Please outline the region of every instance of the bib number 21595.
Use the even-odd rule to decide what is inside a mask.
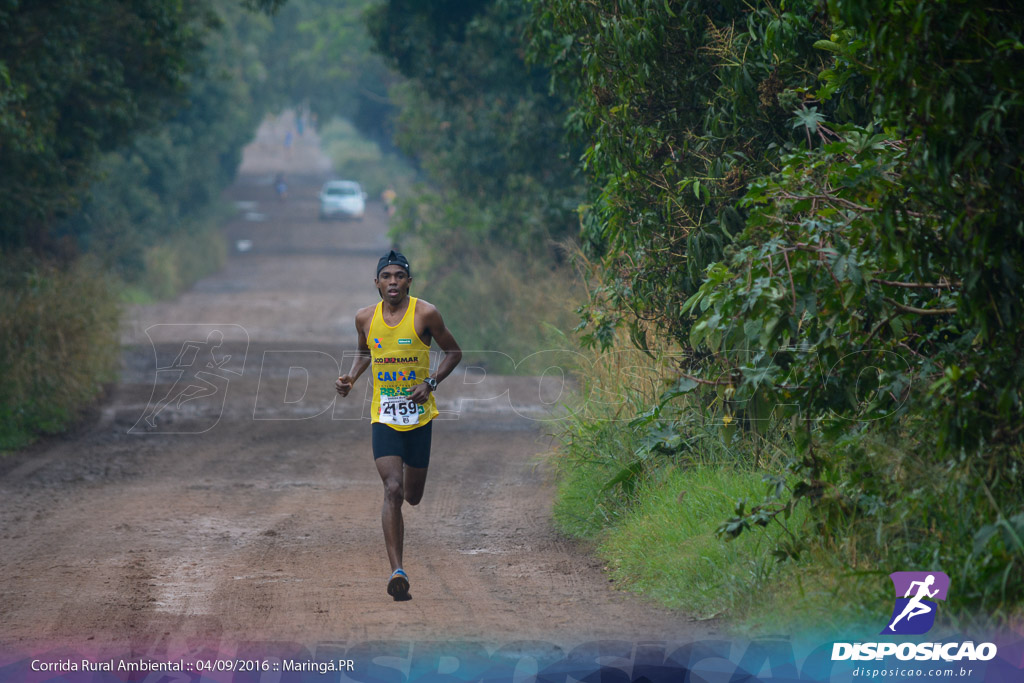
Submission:
[[[380,404],[380,422],[390,424],[403,426],[417,424],[419,417],[419,406],[407,397],[399,396],[382,397]]]

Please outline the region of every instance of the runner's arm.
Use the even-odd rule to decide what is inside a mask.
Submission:
[[[424,312],[424,320],[426,331],[445,353],[436,371],[431,377],[439,383],[447,377],[461,361],[462,351],[454,337],[444,324],[442,317],[436,308],[431,305]],[[410,397],[415,403],[420,404],[426,402],[430,392],[429,388],[424,382],[412,388]]]
[[[367,343],[366,328],[368,324],[368,310],[372,316],[373,307],[361,310],[356,314],[357,346],[356,353],[349,372],[340,376],[336,381],[336,390],[343,397],[347,396],[353,385],[371,363],[371,354]]]
[[[462,357],[462,350],[452,334],[445,325],[439,312],[435,308],[428,319],[431,323],[430,327],[433,338],[444,353],[443,357],[433,378],[439,383],[449,376],[450,374],[460,362]]]

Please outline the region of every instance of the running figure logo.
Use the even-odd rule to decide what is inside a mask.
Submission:
[[[945,600],[951,580],[944,572],[935,572],[896,572],[889,574],[894,586],[896,597],[893,612],[888,626],[880,633],[884,634],[917,635],[923,634],[931,629],[934,624],[937,610],[936,600]]]
[[[156,375],[154,379],[153,394],[142,415],[128,433],[201,433],[209,430],[219,422],[231,378],[241,376],[248,345],[248,334],[238,325],[153,325],[145,331],[154,349]],[[169,348],[177,348],[177,355],[168,364],[160,364],[159,355]],[[241,354],[237,357],[225,349],[228,341]],[[179,421],[187,404],[189,408],[186,421]],[[206,332],[205,336],[192,336],[197,332]],[[229,337],[225,339],[225,331],[229,331]],[[162,420],[163,415],[171,419]]]

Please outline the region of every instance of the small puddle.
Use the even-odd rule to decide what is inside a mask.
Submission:
[[[497,549],[489,548],[475,548],[471,549],[461,549],[456,552],[466,555],[495,554],[500,554],[505,551],[502,551]]]

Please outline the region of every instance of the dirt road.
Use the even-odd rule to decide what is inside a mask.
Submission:
[[[0,463],[0,646],[7,657],[61,647],[84,652],[232,653],[244,643],[352,643],[468,640],[497,646],[529,639],[563,648],[594,640],[690,642],[708,634],[708,628],[613,590],[597,561],[553,531],[549,519],[552,489],[542,458],[549,447],[545,396],[558,389],[532,379],[497,377],[463,366],[440,388],[433,456],[424,501],[406,512],[406,567],[412,580],[412,601],[394,602],[384,592],[388,573],[379,518],[383,489],[372,463],[365,399],[336,399],[333,382],[355,342],[352,318],[357,308],[377,300],[372,281],[377,256],[389,245],[382,207],[373,201],[362,222],[319,222],[315,196],[326,172],[313,140],[299,139],[288,161],[290,197],[279,203],[271,187],[273,150],[249,149],[242,175],[229,194],[239,213],[225,228],[231,253],[225,268],[174,301],[132,309],[124,331],[123,376],[94,420],[69,438],[52,440]]]

